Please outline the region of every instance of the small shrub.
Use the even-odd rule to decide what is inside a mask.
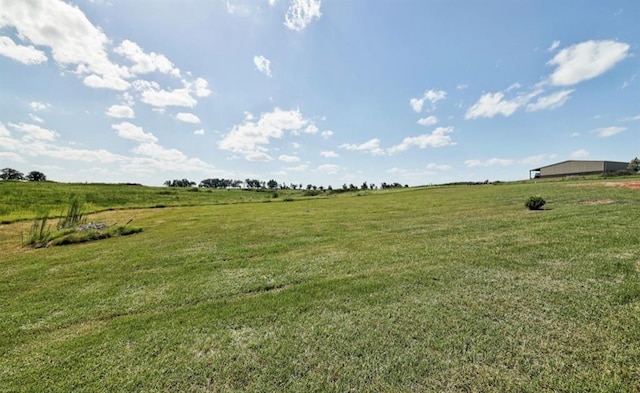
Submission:
[[[29,236],[25,245],[31,246],[35,248],[44,247],[46,246],[51,236],[51,233],[49,227],[47,227],[48,216],[48,212],[44,212],[41,216],[36,218],[33,223],[30,231]]]
[[[84,210],[84,204],[79,198],[75,197],[71,201],[67,212],[58,223],[57,230],[69,228],[74,228],[86,221]]]
[[[540,210],[546,203],[546,202],[542,197],[536,196],[532,196],[528,198],[529,199],[525,202],[525,206],[530,210]]]

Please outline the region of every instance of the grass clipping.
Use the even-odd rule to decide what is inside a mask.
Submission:
[[[63,214],[57,225],[57,230],[52,232],[50,228],[47,224],[49,218],[47,212],[40,214],[34,221],[26,242],[23,242],[25,247],[38,248],[88,242],[118,236],[124,236],[142,232],[142,228],[129,225],[132,220],[123,225],[115,224],[109,227],[104,223],[86,223],[86,217],[83,211],[83,203],[76,198],[71,201],[67,214]]]

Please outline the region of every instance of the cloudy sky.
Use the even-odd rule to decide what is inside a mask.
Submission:
[[[324,185],[394,182],[415,185],[472,180],[513,180],[527,178],[530,168],[570,159],[601,159],[627,161],[640,154],[640,56],[640,1],[623,1],[571,0],[91,0],[0,0],[0,165],[27,172],[38,169],[55,181],[133,182],[159,186],[167,179],[186,178],[195,181],[216,177]]]

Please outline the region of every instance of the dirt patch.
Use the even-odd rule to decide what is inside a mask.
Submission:
[[[630,181],[626,182],[602,182],[584,183],[571,185],[574,186],[580,187],[595,186],[618,187],[623,187],[633,189],[640,190],[640,181]]]
[[[604,199],[602,200],[585,201],[581,203],[584,205],[602,205],[611,204],[615,202],[614,200],[608,199]]]

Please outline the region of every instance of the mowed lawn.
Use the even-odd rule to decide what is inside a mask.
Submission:
[[[0,392],[154,391],[175,392],[277,391],[452,392],[512,391],[517,392],[640,392],[640,190],[606,186],[601,182],[554,181],[474,186],[434,187],[362,192],[327,198],[302,198],[298,200],[101,212],[90,219],[122,223],[132,219],[144,232],[95,242],[35,250],[20,248],[20,232],[28,233],[30,221],[0,226]],[[534,194],[547,200],[544,211],[527,211],[523,202]]]

